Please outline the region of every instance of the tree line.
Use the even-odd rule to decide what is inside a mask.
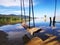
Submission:
[[[21,22],[21,18],[18,16],[12,16],[8,15],[10,16],[4,15],[5,16],[0,15],[0,24],[11,24]]]

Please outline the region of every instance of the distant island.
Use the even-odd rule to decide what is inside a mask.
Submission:
[[[12,24],[21,23],[21,15],[10,14],[8,15],[4,14],[0,14],[0,25]],[[23,20],[25,20],[25,16],[26,17],[26,21],[28,21],[29,20],[29,16],[26,16],[22,15]],[[30,18],[33,19],[31,16]],[[35,16],[35,18],[36,18],[36,17]]]

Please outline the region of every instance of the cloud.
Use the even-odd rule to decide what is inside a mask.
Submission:
[[[10,10],[2,9],[1,11],[0,9],[0,14],[8,14],[6,15],[11,14],[17,14],[17,15],[21,14],[21,10]],[[28,15],[29,14],[28,11],[25,11],[25,14]],[[22,11],[23,16],[24,15],[24,11]]]
[[[0,5],[9,7],[10,6],[21,6],[20,3],[21,0],[0,0]],[[28,7],[29,5],[29,0],[24,0],[25,4],[25,7]],[[35,6],[35,1],[34,4]]]
[[[20,1],[22,0],[0,0],[0,14],[21,14],[21,9],[20,6],[21,8]],[[24,2],[25,6],[26,12],[25,10],[27,16],[28,14],[28,12],[29,8],[28,10],[29,4],[29,0],[24,0],[25,4]],[[34,0],[33,1],[33,5],[36,6],[37,4],[38,3]]]
[[[4,12],[6,11],[4,10],[0,12],[0,14],[8,14],[6,15],[11,14],[22,14],[20,12],[22,11],[8,11]]]

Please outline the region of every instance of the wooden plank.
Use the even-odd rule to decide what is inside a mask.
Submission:
[[[35,37],[31,39],[26,45],[41,45],[39,44],[43,42],[40,38],[36,37]]]
[[[40,29],[38,28],[34,27],[36,28],[27,29],[27,33],[28,32],[32,35],[34,35],[32,34],[38,30]]]
[[[51,37],[44,41],[38,37],[35,37],[30,40],[26,45],[52,45],[56,44],[57,45],[58,44],[59,45],[58,41],[53,39],[57,38],[55,37],[57,36],[52,36],[54,37]]]

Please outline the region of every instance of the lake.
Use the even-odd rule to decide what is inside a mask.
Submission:
[[[60,23],[56,23],[56,28],[52,29],[52,27],[49,27],[49,22],[47,22],[36,20],[35,22],[35,26],[39,28],[43,28],[41,29],[45,30],[45,33],[53,33],[53,29],[55,34],[55,35],[59,35],[60,37]],[[0,30],[2,30],[6,32],[20,32],[25,30],[21,25],[20,23],[16,23],[18,24],[10,25],[5,25],[0,27]],[[33,21],[31,21],[31,26],[33,26]],[[26,23],[29,24],[29,22]]]
[[[10,25],[5,25],[0,27],[0,30],[5,31],[8,35],[8,37],[11,43],[15,45],[15,44],[18,45],[18,44],[21,45],[19,44],[23,45],[24,43],[23,42],[23,38],[22,38],[26,33],[29,37],[30,34],[22,27],[20,23],[16,23],[18,24]],[[49,27],[49,22],[47,22],[36,20],[35,22],[35,26],[42,29],[44,31],[41,31],[37,34],[34,35],[41,37],[40,38],[42,37],[44,40],[45,38],[44,34],[52,34],[52,35],[60,37],[60,23],[56,23],[56,27],[55,28]],[[31,26],[33,26],[32,20],[31,22]],[[29,24],[29,22],[26,23]],[[58,41],[60,39],[59,37]]]

